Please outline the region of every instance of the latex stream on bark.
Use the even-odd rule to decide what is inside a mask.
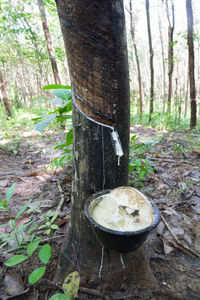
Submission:
[[[113,126],[103,123],[103,119],[102,122],[97,121],[94,119],[90,117],[84,112],[82,110],[78,104],[77,103],[75,98],[79,99],[82,103],[84,103],[84,99],[83,99],[76,93],[74,88],[72,84],[72,99],[73,103],[84,116],[91,121],[102,126],[109,128],[112,130],[111,135],[111,139],[112,137],[115,153],[118,158],[118,167],[120,164],[120,159],[124,154],[121,143],[120,138],[118,133],[114,128]]]

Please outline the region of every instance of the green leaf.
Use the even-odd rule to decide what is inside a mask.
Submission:
[[[0,209],[3,210],[8,211],[8,202],[4,201],[1,199],[0,200]]]
[[[56,230],[60,228],[56,225],[54,223],[52,226],[51,224],[51,229],[52,229]]]
[[[77,297],[79,285],[80,283],[80,277],[77,271],[76,271],[72,273],[71,273],[66,277],[62,287],[64,287],[63,288],[65,295],[69,296],[70,299],[73,299]]]
[[[56,219],[58,215],[58,213],[55,213],[50,222],[52,224]]]
[[[144,170],[140,172],[139,173],[139,178],[137,179],[142,180],[146,173]]]
[[[43,132],[48,125],[49,125],[52,120],[56,118],[56,114],[54,113],[55,114],[51,114],[49,115],[35,126],[34,128],[36,131]]]
[[[14,255],[5,262],[5,265],[10,267],[11,266],[17,265],[18,264],[26,260],[28,257],[23,255]]]
[[[62,122],[64,120],[70,119],[73,117],[71,116],[57,116],[56,120],[58,121],[56,122]]]
[[[8,240],[6,240],[2,245],[1,243],[0,250],[2,248],[7,244]]]
[[[33,228],[32,226],[28,231],[28,234],[30,234],[36,229],[38,225],[36,224],[34,226],[33,224]]]
[[[51,256],[51,248],[49,244],[46,244],[42,246],[39,252],[39,257],[41,261],[45,264],[47,264],[48,263]]]
[[[47,229],[44,233],[44,234],[49,235],[51,233],[51,229]]]
[[[44,225],[39,226],[38,230],[39,229],[42,229],[48,227],[45,223]]]
[[[43,87],[42,90],[59,89],[71,89],[71,86],[67,86],[63,85],[51,84],[53,85],[48,85]]]
[[[69,146],[72,144],[73,144],[73,129],[70,129],[67,134],[66,137],[66,144],[64,145]]]
[[[39,237],[37,238],[28,244],[27,251],[28,256],[31,256],[36,249],[38,248],[41,238]]]
[[[63,104],[64,105],[60,107],[59,106],[58,111],[60,115],[64,113],[68,113],[72,111],[72,100],[69,100],[67,103]]]
[[[15,219],[17,220],[23,213],[27,208],[32,200],[32,198],[30,199],[29,200],[20,210],[17,215]]]
[[[65,89],[57,89],[53,91],[53,94],[57,97],[62,99],[63,100],[70,100],[71,98],[71,91],[69,91]]]
[[[53,98],[55,99],[51,99],[50,102],[54,104],[62,106],[63,104],[63,100],[59,98]]]
[[[13,220],[9,220],[8,225],[13,229],[11,230],[15,230],[15,221]]]
[[[49,300],[70,300],[70,299],[67,295],[60,293],[58,293],[54,295],[49,298]]]
[[[44,274],[46,270],[46,267],[44,266],[45,267],[41,267],[34,270],[29,276],[28,280],[30,284],[33,284],[39,280]]]
[[[16,187],[16,183],[15,183],[7,190],[6,197],[8,203],[13,194]]]

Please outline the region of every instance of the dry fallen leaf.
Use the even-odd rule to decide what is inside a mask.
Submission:
[[[19,274],[12,272],[6,272],[5,277],[5,284],[7,291],[8,295],[13,296],[19,295],[20,294],[24,292],[24,285],[21,276]]]
[[[198,155],[200,155],[200,149],[194,149],[193,152]]]
[[[163,239],[164,252],[167,256],[169,254],[175,249],[169,245],[163,238],[162,241]]]
[[[40,176],[40,174],[36,172],[33,172],[27,175],[27,177],[29,177]]]

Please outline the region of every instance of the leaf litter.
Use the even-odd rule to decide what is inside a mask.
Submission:
[[[143,187],[139,182],[135,182],[130,174],[130,181],[133,186],[155,201],[161,212],[162,219],[156,230],[149,236],[146,244],[148,256],[154,273],[162,289],[155,295],[152,291],[143,292],[134,287],[119,288],[119,295],[135,299],[154,299],[176,299],[199,299],[200,289],[199,285],[200,269],[200,162],[199,151],[192,146],[195,141],[195,136],[188,139],[184,132],[168,133],[161,134],[154,129],[134,125],[131,129],[131,134],[136,134],[141,142],[153,141],[151,148],[144,153],[144,157],[152,162],[154,167],[154,173],[149,173],[143,180]],[[3,200],[5,196],[5,190],[15,182],[17,187],[10,203],[12,207],[13,219],[24,204],[32,197],[32,201],[29,206],[30,214],[24,213],[18,221],[18,226],[32,220],[37,225],[40,221],[41,215],[45,213],[50,209],[58,214],[55,224],[60,227],[54,233],[53,238],[50,242],[52,250],[51,262],[47,267],[47,271],[42,280],[42,284],[36,284],[34,292],[39,290],[38,299],[44,299],[48,288],[48,281],[53,281],[53,275],[56,269],[58,256],[65,231],[70,218],[71,179],[72,169],[70,164],[66,170],[59,169],[53,173],[49,170],[42,174],[52,155],[51,150],[47,150],[44,155],[41,148],[50,149],[55,142],[55,138],[44,136],[42,141],[33,136],[31,146],[24,141],[20,145],[17,155],[0,151],[0,160],[5,163],[0,166],[0,194]],[[22,278],[23,288],[29,295],[34,291],[28,286],[27,277],[36,266],[41,267],[37,255],[33,255],[32,267],[25,261],[19,265],[12,268],[12,272],[16,273]],[[0,293],[5,296],[7,268],[2,267]],[[80,299],[88,299],[89,290],[85,286],[85,295],[83,291]],[[5,223],[6,217],[5,212],[1,211],[0,216],[1,224]],[[4,227],[6,232],[10,232],[8,226],[0,227],[1,233]],[[97,295],[90,295],[90,299],[96,299]],[[1,258],[2,264],[5,260],[1,251]],[[63,194],[66,200],[63,204]],[[56,138],[63,139],[63,135]],[[34,205],[39,208],[34,210]],[[180,149],[184,149],[184,154]]]

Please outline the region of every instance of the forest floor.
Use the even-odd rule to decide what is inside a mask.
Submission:
[[[141,155],[153,163],[155,172],[153,174],[149,173],[143,181],[143,186],[138,182],[133,183],[134,179],[130,174],[130,184],[139,189],[156,203],[161,213],[161,221],[156,230],[150,234],[146,243],[147,252],[153,272],[158,281],[160,288],[155,291],[144,288],[126,286],[124,281],[118,291],[113,291],[105,296],[104,291],[96,291],[80,285],[79,299],[165,299],[200,299],[200,167],[200,141],[198,135],[190,132],[170,132],[161,133],[155,129],[138,126],[131,126],[131,135],[137,135],[141,142],[152,141],[151,148]],[[47,211],[51,210],[53,215],[56,211],[58,215],[55,223],[59,228],[48,236],[44,235],[44,229],[40,229],[39,233],[51,246],[51,258],[44,276],[34,286],[28,285],[28,275],[37,267],[43,266],[38,257],[38,251],[34,252],[30,259],[16,266],[6,267],[4,263],[13,253],[3,253],[3,249],[0,249],[0,299],[13,299],[42,300],[47,299],[59,289],[52,282],[57,266],[58,256],[67,224],[70,219],[70,208],[72,169],[70,165],[64,170],[58,169],[53,172],[50,168],[44,173],[45,168],[56,154],[53,149],[56,142],[64,140],[64,135],[49,133],[40,135],[33,132],[23,131],[16,142],[11,138],[0,137],[0,195],[2,199],[6,200],[6,191],[13,183],[17,184],[9,205],[11,209],[11,217],[4,211],[0,209],[0,224],[7,223],[10,219],[14,219],[22,206],[32,197],[29,209],[38,203],[38,208],[29,213],[25,211],[16,222],[16,227],[24,226],[31,221],[37,222]],[[9,233],[13,230],[8,225],[0,228],[0,234]],[[15,247],[17,242],[10,240],[8,244],[9,248]]]

